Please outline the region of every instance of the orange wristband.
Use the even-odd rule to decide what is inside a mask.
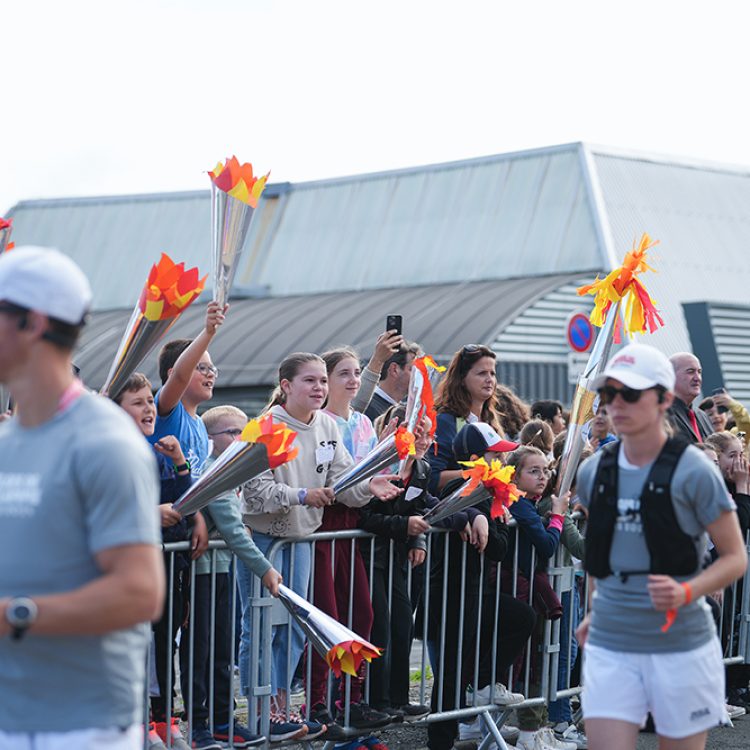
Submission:
[[[692,600],[692,590],[690,584],[687,582],[682,582],[681,585],[685,591],[686,598],[685,599],[684,605],[690,604]]]

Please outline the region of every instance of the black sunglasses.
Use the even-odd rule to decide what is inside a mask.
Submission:
[[[485,356],[495,356],[494,352],[486,346],[477,344],[470,344],[462,347],[460,351],[460,357],[462,360],[468,357],[474,356],[478,354],[481,354]]]
[[[630,404],[638,402],[644,392],[648,390],[654,390],[663,391],[664,389],[659,386],[655,386],[647,389],[635,389],[625,386],[619,389],[610,385],[606,385],[598,390],[600,402],[605,405],[611,404],[617,396],[619,394],[625,402]]]

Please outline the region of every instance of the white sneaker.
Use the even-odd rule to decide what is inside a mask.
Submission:
[[[587,750],[587,740],[585,734],[579,730],[575,724],[565,722],[561,722],[553,727],[553,731],[556,738],[561,741],[574,743],[579,750]]]
[[[522,750],[577,750],[575,744],[571,742],[566,742],[558,740],[550,728],[544,728],[538,730],[532,735],[533,739],[526,740],[519,738],[516,747]]]
[[[725,703],[725,707],[730,719],[735,719],[745,715],[746,713],[746,708],[738,706],[734,706],[728,703]]]
[[[512,692],[502,683],[496,682],[493,687],[492,684],[478,690],[466,690],[466,699],[467,705],[488,705],[491,703],[502,706],[520,704],[526,699],[522,694]]]
[[[488,733],[479,717],[477,717],[472,723],[459,723],[459,741],[482,740]],[[504,724],[499,727],[501,736],[505,742],[515,745],[520,735],[520,731],[517,727],[510,725]],[[496,743],[492,743],[488,748],[488,750],[496,749]]]
[[[459,732],[458,737],[460,741],[475,740],[479,740],[483,738],[482,725],[478,715],[471,723],[459,723]]]

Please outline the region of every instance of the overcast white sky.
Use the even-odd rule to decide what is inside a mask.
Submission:
[[[72,0],[14,0],[2,5],[0,44],[3,119],[0,128],[0,216],[21,199],[207,188],[206,170],[231,153],[271,173],[271,181],[299,181],[471,157],[580,140],[616,146],[750,166],[748,86],[748,10],[745,2],[648,0],[457,2],[394,0],[131,0],[127,2]]]

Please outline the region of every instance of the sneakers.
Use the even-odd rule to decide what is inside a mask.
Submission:
[[[350,704],[349,726],[359,730],[370,730],[384,727],[391,723],[391,717],[385,713],[374,709],[364,702]],[[339,711],[337,715],[337,720],[343,720],[345,714],[342,707],[339,707]]]
[[[574,743],[579,750],[586,750],[587,746],[587,740],[585,734],[579,730],[575,724],[565,722],[561,722],[552,727],[553,731],[556,738],[561,741]]]
[[[727,693],[727,703],[744,708],[747,710],[750,708],[750,691],[746,688],[730,688]]]
[[[562,741],[556,738],[553,732],[550,728],[543,728],[531,733],[529,737],[525,737],[526,732],[521,734],[515,746],[521,750],[576,750],[576,746],[573,742]]]
[[[176,717],[172,717],[170,725],[165,722],[154,722],[153,727],[165,746],[168,746],[167,736],[171,735],[171,747],[175,750],[190,750],[190,746],[184,737],[179,727],[179,721]],[[153,750],[160,750],[160,746],[156,746]]]
[[[467,705],[489,705],[491,702],[497,705],[505,706],[510,705],[515,705],[523,702],[526,698],[521,694],[512,692],[502,683],[496,682],[494,686],[490,685],[474,691],[470,686],[467,690],[465,695]]]
[[[429,714],[430,710],[429,706],[421,704],[407,704],[397,707],[397,709],[403,716],[403,722],[413,722],[423,718]]]
[[[280,742],[293,739],[296,740],[307,736],[308,730],[307,725],[297,722],[287,721],[285,714],[271,711],[270,717],[269,742]]]
[[[458,738],[461,742],[474,740],[481,741],[488,733],[478,715],[471,723],[459,723],[459,734]],[[515,745],[519,737],[520,733],[518,728],[509,724],[504,724],[499,727],[500,734],[505,742]],[[496,747],[495,742],[490,747]]]
[[[166,746],[156,730],[155,723],[152,722],[147,725],[147,737],[146,748],[149,750],[166,750]]]
[[[192,732],[192,748],[199,750],[221,750],[222,746],[220,742],[215,739],[205,724],[201,725],[194,725]]]
[[[323,739],[327,741],[340,742],[350,737],[350,735],[341,724],[337,723],[331,715],[324,703],[318,703],[307,713],[308,721],[317,723],[325,727],[324,735]],[[305,707],[302,705],[302,711],[305,712]]]
[[[745,715],[747,713],[746,708],[725,703],[725,707],[730,720],[734,720],[735,719]]]
[[[235,721],[233,727],[233,744],[235,748],[246,748],[262,744],[266,739],[262,736],[256,735],[251,732],[247,726]],[[215,739],[223,743],[229,744],[229,724],[223,725],[215,725],[213,735]]]
[[[380,712],[387,714],[391,720],[391,724],[401,723],[405,721],[406,719],[404,711],[398,708],[390,706],[385,706],[377,709]]]
[[[327,725],[318,721],[308,720],[303,719],[300,713],[292,711],[290,711],[289,718],[291,722],[302,724],[308,729],[307,733],[304,737],[305,741],[309,741],[318,737],[325,733],[327,729]]]

